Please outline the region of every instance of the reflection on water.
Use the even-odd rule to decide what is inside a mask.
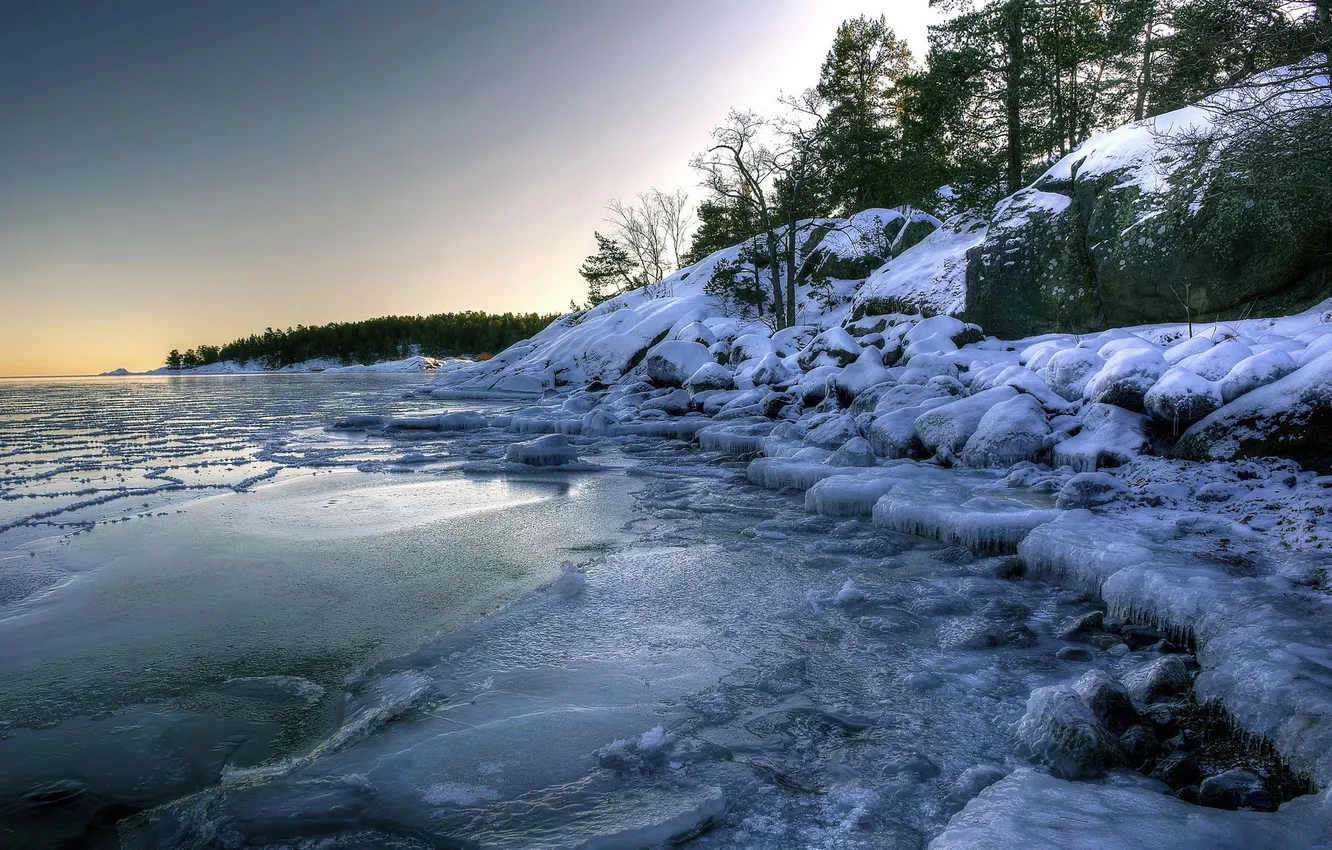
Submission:
[[[0,383],[0,406],[26,418],[0,424],[0,461],[7,507],[0,528],[0,671],[0,846],[115,845],[111,826],[125,815],[217,781],[224,770],[251,767],[299,750],[342,720],[345,677],[364,664],[410,650],[424,637],[474,620],[550,577],[574,547],[615,545],[632,483],[623,476],[543,476],[537,479],[464,478],[446,463],[394,465],[404,446],[323,431],[324,424],[349,410],[388,415],[418,407],[400,397],[415,381],[371,376]],[[438,444],[430,454],[448,459],[448,444]]]

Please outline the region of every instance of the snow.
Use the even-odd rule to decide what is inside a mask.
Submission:
[[[706,365],[714,363],[711,354],[706,346],[697,342],[678,340],[671,340],[660,343],[647,351],[645,363],[647,375],[650,379],[659,384],[679,387],[684,385],[691,377]]]
[[[943,405],[921,414],[915,421],[914,425],[917,436],[927,452],[956,456],[960,454],[988,411],[998,403],[1012,399],[1019,395],[1012,387],[996,387]]]
[[[1202,809],[1156,791],[1135,787],[1068,781],[1022,767],[1005,778],[988,786],[929,845],[929,850],[1136,850],[1147,847],[1168,847],[1174,850],[1284,850],[1299,847],[1326,847],[1332,840],[1332,820],[1327,817],[1325,795],[1299,798],[1283,806],[1277,814]]]
[[[961,454],[964,464],[975,467],[1008,467],[1025,460],[1029,460],[1050,446],[1051,430],[1044,411],[1037,400],[1031,395],[1021,394],[991,406],[981,418],[974,432],[968,439]]]
[[[866,281],[860,296],[862,300],[875,299],[897,303],[918,310],[944,314],[960,314],[965,306],[966,278],[966,252],[983,241],[988,231],[987,223],[969,214],[960,214],[948,220],[923,240],[874,272]]]

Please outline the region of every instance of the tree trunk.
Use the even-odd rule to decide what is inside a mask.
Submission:
[[[782,288],[781,273],[781,250],[778,237],[770,219],[764,223],[768,226],[766,237],[768,252],[770,281],[773,301],[773,308],[774,324],[778,330],[788,326],[787,319],[787,310]]]
[[[795,220],[790,220],[787,225],[786,242],[786,325],[790,327],[796,324],[796,300],[797,262],[798,234]]]
[[[1007,194],[1013,194],[1021,188],[1024,159],[1021,116],[1021,98],[1020,83],[1025,65],[1025,58],[1022,23],[1024,0],[1009,0],[1002,11],[1008,62],[1005,72],[1005,98],[1007,149],[1007,165],[1006,174]]]
[[[1149,9],[1144,31],[1142,59],[1142,64],[1134,112],[1134,119],[1139,121],[1146,117],[1146,108],[1148,93],[1151,83],[1151,73],[1154,56],[1154,34],[1156,6],[1153,2]]]

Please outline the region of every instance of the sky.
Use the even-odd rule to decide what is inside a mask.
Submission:
[[[811,87],[839,22],[860,14],[883,15],[921,58],[932,13],[925,0],[498,0],[458,3],[441,0],[158,0],[0,0],[0,375],[56,375],[157,367],[169,349],[224,342],[265,328],[461,310],[558,312],[586,293],[576,268],[591,251],[608,202],[656,187],[701,195],[687,162],[730,108],[772,110],[779,94]]]

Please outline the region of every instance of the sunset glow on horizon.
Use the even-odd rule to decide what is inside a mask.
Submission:
[[[687,161],[730,107],[772,110],[778,95],[810,87],[841,20],[881,13],[922,59],[927,23],[936,17],[924,0],[890,3],[735,0],[662,4],[602,2],[459,4],[442,2],[140,3],[134,8],[59,1],[9,3],[0,14],[0,104],[7,118],[0,153],[0,375],[61,375],[159,367],[165,352],[288,326],[451,311],[560,312],[587,290],[577,271],[610,200],[658,187],[701,195]]]

